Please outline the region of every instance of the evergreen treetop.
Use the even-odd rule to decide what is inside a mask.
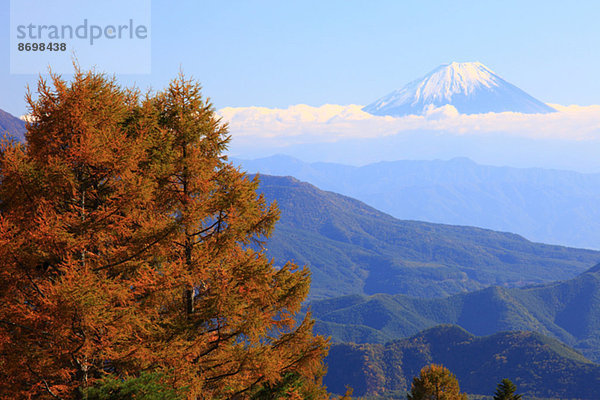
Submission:
[[[519,400],[523,397],[516,393],[517,388],[510,380],[505,378],[498,384],[497,389],[493,398],[495,400]]]

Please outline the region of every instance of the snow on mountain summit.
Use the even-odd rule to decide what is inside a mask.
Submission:
[[[401,116],[415,114],[424,114],[429,108],[453,105],[460,113],[471,114],[511,111],[531,114],[555,112],[553,108],[532,97],[517,87],[507,82],[481,63],[477,62],[469,62],[461,63],[453,62],[449,64],[439,66],[423,78],[409,83],[401,89],[395,91],[367,106],[362,110],[375,115],[384,115]]]
[[[467,63],[458,63],[454,62],[448,65],[444,65],[439,67],[435,70],[424,80],[414,82],[419,84],[416,89],[416,95],[417,99],[422,97],[424,101],[434,102],[435,101],[452,101],[452,95],[461,93],[470,94],[480,87],[490,88],[494,86],[498,86],[498,80],[494,79],[495,74],[479,62]]]

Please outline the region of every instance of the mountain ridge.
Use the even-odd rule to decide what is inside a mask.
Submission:
[[[298,263],[308,265],[313,275],[311,299],[351,294],[400,293],[417,297],[442,297],[452,294],[475,290],[494,285],[522,285],[570,278],[600,262],[600,252],[534,243],[518,235],[471,227],[437,224],[397,219],[354,199],[334,193],[323,191],[310,184],[290,178],[261,175],[259,189],[269,203],[276,199],[281,213],[281,218],[267,244],[267,254],[277,260],[294,260]]]
[[[556,340],[533,332],[502,332],[486,336],[477,336],[455,325],[439,325],[409,337],[377,345],[333,344],[326,360],[330,372],[323,378],[327,387],[335,393],[342,393],[345,385],[353,386],[357,395],[385,395],[395,391],[399,397],[410,388],[412,377],[417,376],[422,367],[432,363],[443,364],[455,374],[463,391],[473,394],[492,394],[500,380],[509,377],[517,386],[520,393],[530,396],[589,399],[595,399],[600,391],[600,367]]]
[[[573,279],[517,288],[489,287],[478,291],[434,299],[418,299],[400,295],[377,294],[370,296],[347,296],[310,302],[310,306],[316,322],[315,329],[318,333],[331,336],[335,342],[380,343],[411,335],[439,324],[455,324],[477,335],[488,335],[503,331],[531,331],[555,338],[578,350],[593,361],[600,361],[600,265],[596,265]]]
[[[14,138],[23,142],[24,136],[26,130],[25,126],[25,122],[9,113],[1,109],[0,110],[0,135],[7,133]]]
[[[248,171],[274,175],[290,175],[321,188],[358,199],[373,207],[400,219],[417,220],[444,224],[477,226],[498,231],[515,232],[535,242],[551,243],[577,247],[600,248],[600,208],[596,207],[600,199],[600,174],[588,174],[554,169],[505,167],[481,165],[466,158],[456,158],[448,161],[438,160],[427,161],[417,160],[388,161],[358,166],[329,163],[307,163],[291,157],[281,155],[255,160],[234,160]]]

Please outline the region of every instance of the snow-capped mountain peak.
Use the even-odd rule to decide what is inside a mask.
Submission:
[[[477,89],[483,86],[488,88],[498,85],[495,74],[479,62],[463,63],[452,62],[453,63],[439,67],[425,79],[421,81],[417,81],[419,84],[416,90],[416,96],[425,100],[440,100],[444,99],[451,100],[453,94],[462,93],[468,94],[472,93]]]
[[[399,116],[413,114],[421,114],[432,107],[440,107],[446,105],[453,105],[459,112],[469,114],[478,113],[512,111],[526,113],[548,113],[556,110],[532,97],[515,86],[507,82],[480,62],[453,62],[438,67],[423,78],[414,81],[365,107],[364,111],[377,115],[390,115]]]

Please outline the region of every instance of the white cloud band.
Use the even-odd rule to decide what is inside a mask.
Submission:
[[[445,133],[457,135],[484,135],[488,133],[500,133],[515,137],[520,137],[532,139],[600,140],[600,106],[569,106],[551,105],[559,112],[547,114],[526,114],[511,112],[466,115],[458,113],[454,106],[445,106],[428,110],[423,116],[388,117],[374,116],[363,111],[361,105],[334,105],[328,104],[320,107],[314,107],[306,105],[296,105],[283,109],[274,109],[259,107],[224,108],[218,111],[225,121],[229,122],[234,141],[263,140],[272,144],[287,145],[292,144],[339,141],[344,139],[375,138],[388,136],[406,132],[423,131]]]

